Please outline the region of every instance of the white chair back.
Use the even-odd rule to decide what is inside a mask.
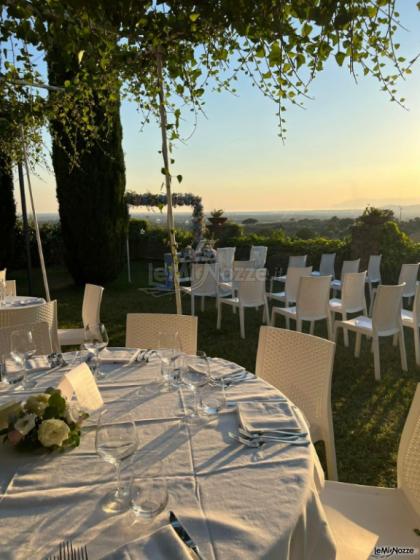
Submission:
[[[6,275],[7,269],[3,269],[1,270],[0,271],[0,282],[2,281],[6,281]]]
[[[191,267],[191,291],[193,296],[205,296],[216,297],[218,289],[219,268],[217,263],[193,263]]]
[[[341,298],[344,309],[351,312],[351,310],[360,311],[361,309],[366,310],[365,285],[366,271],[362,272],[353,272],[344,274],[342,281],[342,285]]]
[[[85,287],[82,308],[82,319],[84,327],[88,325],[93,325],[97,324],[101,322],[100,317],[100,313],[102,297],[104,288],[100,286],[90,284],[86,284]]]
[[[296,256],[290,256],[289,259],[288,264],[288,268],[293,267],[291,268],[306,267],[307,255],[298,255]]]
[[[402,297],[404,284],[394,285],[381,285],[378,287],[373,306],[372,317],[372,326],[374,333],[382,334],[384,336],[393,334],[399,332],[401,327],[401,317]]]
[[[17,325],[6,327],[0,329],[0,358],[10,353],[11,349],[11,334],[20,328],[24,328],[32,331],[33,338],[36,348],[36,353],[42,355],[47,355],[53,352],[50,335],[49,323],[41,321],[43,322],[27,323],[23,325]]]
[[[197,317],[188,315],[148,313],[137,313],[133,314],[127,314],[126,325],[126,347],[149,348],[157,349],[159,346],[159,333],[173,333],[178,332],[181,341],[182,351],[188,354],[196,354],[197,350],[197,339],[198,321]]]
[[[218,265],[219,279],[222,281],[231,281],[233,264],[236,250],[236,247],[223,247],[223,248],[217,248],[216,261]]]
[[[334,253],[328,253],[326,254],[322,254],[320,263],[320,267],[319,272],[321,276],[324,276],[331,275],[334,279],[335,273],[334,267],[336,254]]]
[[[308,267],[289,267],[287,271],[285,286],[286,299],[290,302],[295,303],[297,298],[298,288],[299,290],[300,279],[304,276],[310,276],[312,272],[312,266]]]
[[[413,307],[414,323],[416,325],[420,325],[420,285],[419,283],[416,287],[416,291],[414,299]]]
[[[250,255],[249,260],[255,262],[255,268],[264,268],[266,264],[266,262],[268,247],[264,246],[251,246]]]
[[[246,261],[234,261],[233,266],[232,281],[232,285],[234,289],[238,289],[239,285],[239,281],[246,279],[248,270],[256,270],[256,265],[255,261],[248,260]]]
[[[415,295],[418,275],[419,263],[413,264],[402,264],[398,283],[400,284],[405,283],[403,293],[403,297],[412,297]]]
[[[300,280],[296,303],[297,315],[300,320],[316,320],[325,318],[329,316],[329,303],[330,285],[332,277],[328,276],[311,277],[303,276]]]
[[[238,281],[238,296],[241,307],[257,307],[265,304],[266,300],[265,290],[266,286],[266,280],[267,270],[263,268],[261,269],[243,269],[244,274],[244,278]]]
[[[14,280],[7,280],[5,281],[6,287],[6,296],[16,296],[17,294],[16,285],[16,281]]]
[[[59,352],[61,351],[58,339],[57,320],[57,303],[54,299],[54,301],[43,303],[44,304],[29,307],[13,308],[2,310],[0,314],[0,328],[17,325],[24,325],[29,323],[42,322],[48,322],[52,347],[54,352]]]
[[[360,257],[359,259],[353,260],[347,260],[343,261],[341,272],[341,279],[343,279],[344,274],[351,273],[355,273],[359,272],[360,261]]]
[[[370,255],[368,264],[367,277],[369,281],[374,283],[381,282],[381,276],[380,267],[381,263],[382,255]]]
[[[418,383],[415,393],[403,430],[398,451],[397,468],[398,487],[402,489],[407,499],[412,506],[418,517],[420,518],[420,383]]]

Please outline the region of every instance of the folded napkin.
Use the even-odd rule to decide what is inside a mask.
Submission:
[[[129,361],[134,358],[134,360],[139,351],[138,349],[134,348],[115,347],[113,348],[106,348],[100,352],[100,363],[125,363]]]
[[[192,560],[194,557],[188,548],[177,535],[174,530],[170,525],[165,525],[152,534],[146,537],[142,537],[122,546],[109,555],[102,557],[102,560],[167,560]]]
[[[245,372],[245,369],[241,366],[232,362],[225,360],[221,358],[213,358],[209,360],[210,368],[210,373],[213,378],[218,379],[226,378]]]
[[[258,432],[265,433],[274,432],[279,430],[292,429],[298,429],[300,428],[295,415],[290,405],[287,401],[271,402],[258,402],[244,402],[238,403],[237,407],[239,418],[239,422],[242,427],[249,432]]]

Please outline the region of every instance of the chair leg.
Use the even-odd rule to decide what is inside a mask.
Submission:
[[[205,296],[202,296],[201,299],[201,311],[203,312],[205,309]]]
[[[393,337],[393,346],[396,347],[398,343],[399,335],[397,334],[396,333]]]
[[[328,479],[331,480],[337,481],[338,477],[335,446],[334,440],[332,434],[332,438],[325,438],[324,441],[326,458]]]
[[[296,321],[296,331],[298,332],[302,332],[302,320],[298,319]]]
[[[218,301],[217,318],[217,329],[221,329],[222,311],[222,305],[221,301]]]
[[[360,332],[356,332],[355,350],[354,355],[354,356],[358,358],[360,357],[361,345],[361,336],[362,336]]]
[[[374,358],[374,369],[375,379],[379,381],[381,377],[380,376],[380,360],[379,343],[379,339],[377,336],[372,338],[372,343]]]
[[[239,312],[240,326],[240,330],[241,338],[245,339],[245,328],[244,313],[244,309],[241,305],[241,307],[239,307]]]
[[[314,335],[314,331],[315,321],[311,321],[310,324],[310,328],[309,333],[312,335]]]
[[[271,320],[270,322],[271,326],[275,326],[276,313],[275,312],[273,307],[271,315]]]
[[[408,371],[407,358],[405,344],[404,332],[403,327],[401,327],[399,337],[398,335],[399,341],[400,350],[401,366],[403,371],[406,372]]]
[[[349,346],[349,338],[348,329],[347,329],[343,327],[343,336],[345,348]],[[346,321],[347,319],[347,313],[343,311],[342,316],[343,321]]]
[[[285,317],[285,321],[286,329],[290,330],[290,319],[289,317]]]
[[[191,295],[191,315],[194,316],[195,314],[195,296],[193,295]]]
[[[263,321],[265,324],[269,324],[269,310],[267,298],[264,303],[263,317]]]
[[[420,341],[419,330],[417,326],[413,329],[414,337],[414,341],[415,353],[416,365],[420,366]]]

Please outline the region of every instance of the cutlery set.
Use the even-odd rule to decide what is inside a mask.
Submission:
[[[59,547],[58,554],[52,555],[46,558],[46,560],[89,560],[88,554],[86,546],[74,547],[71,541],[65,541],[61,543],[60,542]]]

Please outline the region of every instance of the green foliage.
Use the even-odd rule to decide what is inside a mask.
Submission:
[[[170,248],[169,241],[169,234],[166,228],[162,227],[152,226],[149,221],[138,219],[130,219],[129,231],[130,249],[130,256],[132,260],[142,259],[162,260],[164,253],[169,252]],[[175,231],[177,242],[177,248],[180,250],[187,246],[193,244],[193,233],[189,231],[180,229]]]
[[[358,219],[358,221],[365,224],[381,224],[394,219],[394,212],[389,209],[383,209],[367,206],[362,215]]]
[[[413,263],[420,262],[420,243],[413,243],[406,234],[401,231],[396,223],[392,221],[388,221],[382,226],[382,230],[380,236],[380,251],[382,255],[382,262],[381,267],[383,278],[383,282],[397,282],[400,270],[402,264],[407,263]]]
[[[48,405],[44,412],[43,417],[45,419],[56,418],[60,418],[64,415],[66,408],[66,401],[61,395],[59,391],[53,391],[48,401]]]
[[[9,157],[0,153],[0,241],[0,269],[11,266],[14,253],[14,231],[16,220],[16,210],[13,191],[14,187],[12,170]]]
[[[39,224],[41,239],[43,247],[44,257],[47,266],[59,264],[63,264],[63,244],[62,240],[61,227],[60,223],[53,223],[49,222]],[[23,225],[22,221],[18,218],[14,231],[14,245],[15,249],[14,253],[14,257],[11,263],[11,267],[17,269],[26,267],[26,258]],[[39,266],[39,258],[35,235],[34,225],[31,221],[29,224],[30,232],[30,242],[31,260],[34,266]]]

